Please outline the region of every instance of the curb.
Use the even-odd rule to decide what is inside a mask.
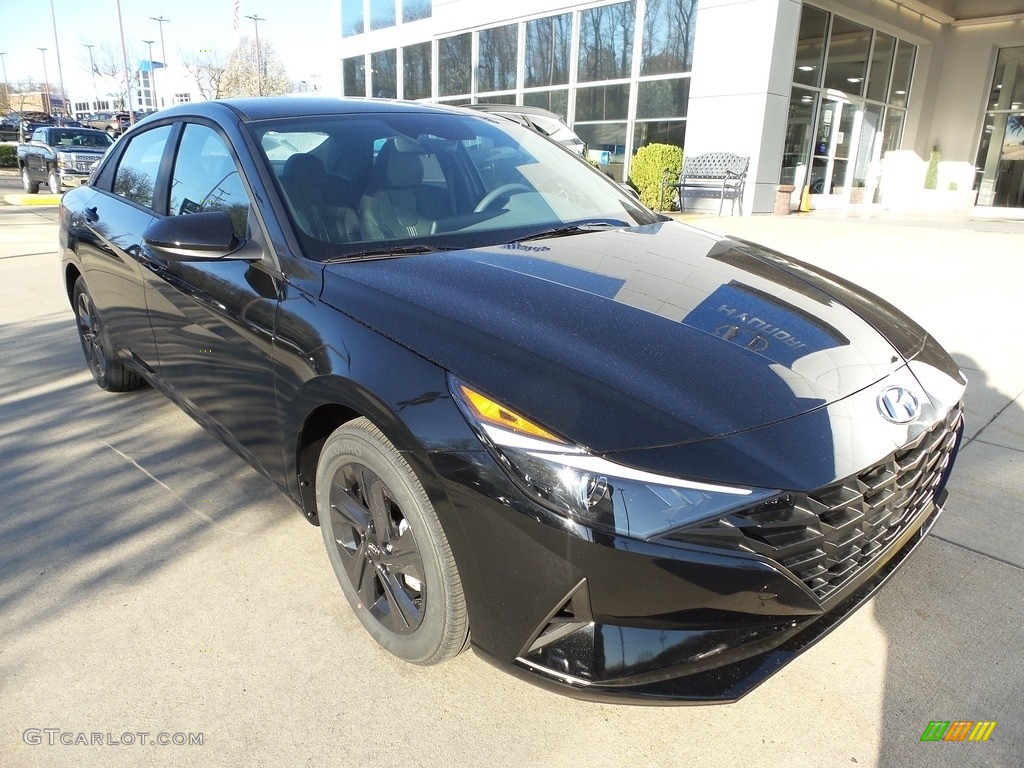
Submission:
[[[9,205],[24,206],[54,206],[59,205],[61,199],[61,195],[46,194],[8,194],[3,197],[3,201]]]

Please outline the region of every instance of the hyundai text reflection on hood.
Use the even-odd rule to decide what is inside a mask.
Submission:
[[[63,276],[89,370],[106,391],[157,387],[282,489],[322,532],[328,557],[355,616],[379,644],[405,662],[434,665],[468,648],[527,681],[573,697],[635,703],[694,703],[736,700],[855,611],[906,560],[940,515],[963,426],[964,376],[935,340],[897,309],[840,278],[747,242],[714,236],[651,212],[588,164],[538,133],[485,113],[394,101],[268,98],[183,105],[162,111],[124,133],[85,185],[65,194],[59,215]]]

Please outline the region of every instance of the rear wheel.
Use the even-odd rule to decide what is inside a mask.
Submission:
[[[424,665],[437,664],[456,656],[468,642],[468,620],[460,579],[447,539],[424,489],[408,463],[386,437],[368,420],[360,418],[341,426],[325,442],[318,465],[316,482],[319,519],[328,555],[345,597],[370,635],[388,651],[407,662]]]
[[[79,277],[76,281],[73,293],[73,300],[79,336],[89,369],[97,385],[105,390],[113,392],[127,391],[139,388],[145,382],[138,373],[127,368],[116,360],[110,339],[96,309],[83,278]]]
[[[39,187],[39,182],[32,180],[27,167],[23,166],[21,172],[23,188],[26,193],[30,194],[34,194],[38,193]]]

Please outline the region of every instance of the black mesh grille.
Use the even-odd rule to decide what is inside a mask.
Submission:
[[[866,471],[807,495],[790,494],[748,510],[726,515],[715,520],[668,534],[665,539],[750,551],[770,558],[790,571],[824,602],[872,563],[932,505],[945,480],[962,427],[962,408],[954,409],[947,419]]]

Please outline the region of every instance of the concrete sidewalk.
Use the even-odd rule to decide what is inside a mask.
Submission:
[[[1024,238],[1018,231],[979,231],[966,221],[953,226],[811,217],[696,219],[697,226],[759,241],[860,282],[910,313],[952,351],[968,374],[968,437],[950,485],[949,505],[935,532],[879,596],[821,642],[737,704],[716,707],[642,708],[589,704],[549,694],[494,670],[470,653],[443,667],[423,669],[397,663],[369,640],[344,603],[322,551],[321,537],[273,487],[152,390],[117,396],[96,389],[85,367],[55,255],[55,208],[0,207],[0,660],[0,765],[348,765],[841,766],[1020,766],[1024,747],[1024,533],[1020,521],[1024,497],[1024,356],[1013,332],[1024,277]],[[993,720],[999,723],[986,743],[921,743],[921,734],[933,720]],[[30,728],[108,735],[120,745],[71,746],[25,743]],[[125,744],[123,733],[202,733],[202,746]]]

